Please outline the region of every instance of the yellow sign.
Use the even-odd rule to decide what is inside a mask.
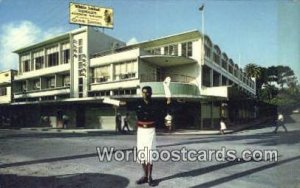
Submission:
[[[102,27],[113,28],[113,9],[93,6],[83,4],[71,3],[70,2],[69,22],[71,23],[84,25],[88,25]]]

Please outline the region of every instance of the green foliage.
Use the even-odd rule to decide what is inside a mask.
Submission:
[[[288,108],[300,104],[300,87],[297,83],[297,79],[295,75],[293,70],[288,66],[282,66],[282,65],[267,67],[261,67],[252,63],[245,66],[245,71],[247,75],[256,78],[256,82],[257,96],[259,100],[275,105],[282,108]],[[278,87],[273,84],[276,83]]]

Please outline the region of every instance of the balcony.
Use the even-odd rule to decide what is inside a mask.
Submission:
[[[164,97],[165,95],[164,89],[163,82],[166,77],[171,77],[170,89],[173,97],[185,97],[183,98],[190,97],[199,97],[199,89],[197,85],[192,82],[196,80],[197,79],[190,76],[177,74],[167,73],[163,73],[165,74],[141,74],[140,77],[140,85],[141,89],[144,86],[148,86],[152,87],[154,97]]]

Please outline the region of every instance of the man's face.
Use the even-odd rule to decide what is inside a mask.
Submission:
[[[148,89],[143,89],[142,92],[143,99],[150,99],[152,94],[151,91],[147,90]]]

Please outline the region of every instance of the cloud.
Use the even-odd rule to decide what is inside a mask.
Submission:
[[[30,45],[57,34],[63,32],[63,29],[59,28],[51,28],[44,31],[33,23],[29,21],[22,21],[17,23],[10,23],[3,25],[0,29],[0,58],[1,56],[0,65],[0,70],[11,69],[17,69],[18,65],[18,55],[12,52],[27,45]]]
[[[125,44],[130,45],[137,44],[138,42],[138,40],[134,37],[132,38]]]

